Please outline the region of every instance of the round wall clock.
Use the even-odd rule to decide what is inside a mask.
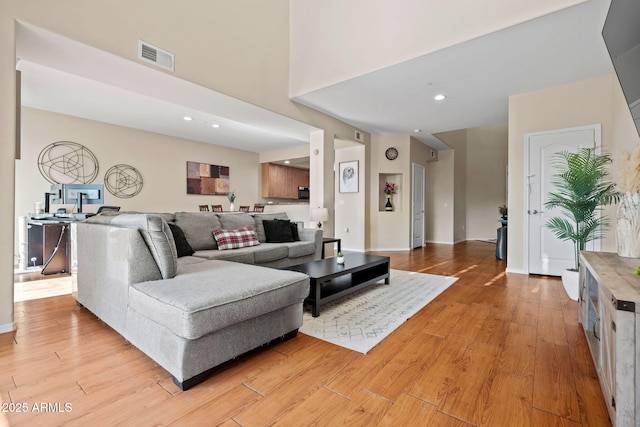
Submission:
[[[395,160],[398,156],[398,151],[396,148],[392,147],[391,147],[387,149],[385,153],[386,158],[390,160]]]

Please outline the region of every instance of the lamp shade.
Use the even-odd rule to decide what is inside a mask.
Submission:
[[[312,208],[310,217],[311,221],[319,221],[317,222],[327,221],[329,217],[327,208]]]

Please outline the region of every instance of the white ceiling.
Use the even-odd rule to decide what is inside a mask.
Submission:
[[[296,101],[317,109],[367,132],[385,134],[410,134],[437,149],[449,148],[431,134],[446,131],[508,122],[508,96],[603,75],[613,70],[600,34],[610,0],[591,0],[578,6],[346,81],[297,97]],[[23,105],[173,136],[261,153],[308,143],[309,133],[316,128],[182,80],[140,64],[103,52],[29,25],[18,23],[17,51],[23,82],[22,97]],[[448,97],[440,103],[433,100],[435,93],[444,93]],[[193,117],[191,122],[183,121],[185,115]],[[214,122],[222,126],[217,129],[210,127]]]
[[[299,96],[295,100],[353,125],[367,132],[381,134],[410,134],[435,148],[446,149],[445,145],[432,136],[433,133],[508,122],[508,96],[600,76],[614,71],[601,35],[610,0],[591,0],[586,3],[398,64]],[[433,96],[441,92],[448,97],[442,102],[434,101]]]

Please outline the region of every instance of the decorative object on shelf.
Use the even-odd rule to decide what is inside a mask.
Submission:
[[[53,184],[72,184],[76,183],[87,184],[93,182],[98,175],[99,167],[98,161],[96,157],[89,149],[78,143],[67,141],[59,141],[48,145],[41,151],[38,157],[38,167],[41,174],[47,181]]]
[[[236,192],[234,189],[232,192],[231,190],[227,196],[227,197],[230,203],[230,208],[228,209],[232,212],[234,211],[235,207],[234,208],[234,203],[236,196]]]
[[[322,222],[327,221],[329,216],[328,215],[328,209],[326,208],[312,208],[311,210],[310,217],[311,221],[317,221],[317,225],[318,229],[322,229]]]
[[[636,192],[627,192],[621,199],[620,203],[617,210],[617,222],[616,226],[617,244],[617,251],[619,256],[631,258],[640,258],[640,195]]]
[[[229,192],[229,180],[230,168],[226,166],[213,165],[202,163],[187,161],[187,194],[222,195],[227,195]]]
[[[337,264],[343,264],[345,263],[345,259],[342,253],[343,252],[339,252],[338,251],[336,260]]]
[[[501,205],[503,206],[499,206],[499,213],[501,214],[501,218],[504,220],[507,220],[508,216],[508,209],[506,205]]]
[[[387,201],[385,205],[385,211],[393,211],[393,206],[391,202],[391,196],[396,193],[397,187],[395,183],[386,182],[383,191],[387,196]]]
[[[143,179],[139,171],[132,166],[124,164],[117,164],[106,171],[104,178],[104,183],[107,190],[113,195],[119,198],[131,198],[139,194],[143,187]]]
[[[346,162],[341,162],[339,165],[339,193],[357,193],[358,191],[359,172],[358,171],[358,161],[350,161]]]
[[[397,149],[394,147],[390,147],[385,151],[385,155],[388,160],[393,160],[397,159],[398,155],[399,154]]]
[[[579,257],[580,251],[584,250],[587,242],[602,238],[604,230],[608,223],[605,217],[599,215],[602,206],[617,202],[620,198],[620,194],[615,190],[615,183],[607,180],[608,172],[605,166],[611,162],[610,155],[599,153],[593,148],[585,148],[575,153],[564,151],[555,154],[552,160],[552,164],[556,169],[552,183],[557,190],[549,193],[545,208],[549,210],[559,207],[563,216],[552,217],[544,224],[561,240],[571,240],[574,245],[574,258],[575,264],[572,270],[577,274],[579,267]],[[577,300],[578,292],[578,279],[565,282],[563,274],[563,284],[568,295],[573,299]]]
[[[640,258],[640,150],[640,146],[637,146],[632,153],[623,153],[622,161],[620,187],[625,194],[622,197],[617,212],[616,234],[617,240],[617,250],[619,257]]]

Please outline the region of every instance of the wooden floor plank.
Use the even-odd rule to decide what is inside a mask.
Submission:
[[[301,334],[290,340],[238,357],[200,385],[182,393],[167,372],[85,309],[78,306],[70,295],[16,302],[13,310],[18,331],[0,335],[0,401],[50,404],[70,402],[71,412],[0,413],[0,425],[197,425],[247,426],[260,425],[423,425],[466,427],[478,425],[557,426],[610,426],[608,416],[582,327],[577,324],[577,305],[567,297],[558,278],[505,273],[506,262],[495,258],[495,246],[484,242],[467,242],[454,245],[430,244],[412,251],[378,253],[391,257],[391,268],[432,274],[455,275],[459,280],[365,355]]]

